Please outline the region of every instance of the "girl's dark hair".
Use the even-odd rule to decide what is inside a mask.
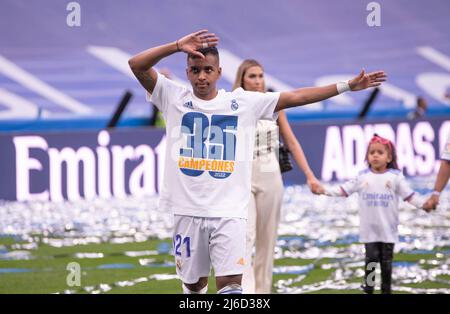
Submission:
[[[400,170],[399,169],[397,162],[397,155],[395,146],[391,142],[389,146],[391,147],[390,151],[392,159],[392,161],[388,163],[387,168],[392,169]]]
[[[370,145],[375,142],[376,142],[380,143],[386,147],[391,156],[392,160],[387,164],[387,168],[390,169],[394,169],[399,170],[399,168],[397,162],[397,156],[396,149],[392,142],[391,141],[386,139],[379,136],[375,133],[374,136],[370,142],[367,149],[365,159],[369,166],[369,168],[371,167],[369,162],[368,161],[368,157]],[[389,143],[382,143],[382,141],[386,141]],[[381,140],[377,140],[377,138],[379,139]]]

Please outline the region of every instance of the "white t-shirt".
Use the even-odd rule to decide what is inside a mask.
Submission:
[[[409,186],[402,172],[398,170],[390,169],[383,173],[374,173],[369,168],[360,172],[357,177],[340,186],[341,189],[347,196],[353,193],[358,193],[360,223],[360,236],[359,240],[364,243],[375,242],[395,243],[398,242],[398,232],[397,228],[399,223],[398,212],[399,196],[404,200],[409,199],[415,193]],[[336,191],[327,190],[327,194],[337,195]]]
[[[155,104],[163,114],[166,124],[166,148],[164,177],[159,206],[178,215],[205,217],[228,217],[247,218],[247,207],[250,199],[251,185],[251,176],[256,122],[261,119],[276,120],[278,114],[274,112],[280,93],[267,93],[249,92],[239,88],[230,93],[220,90],[214,99],[207,101],[197,98],[191,90],[168,79],[158,73],[157,82],[152,95],[147,94],[147,100]]]
[[[450,133],[447,138],[446,144],[445,144],[443,152],[442,151],[441,159],[444,160],[450,161]]]

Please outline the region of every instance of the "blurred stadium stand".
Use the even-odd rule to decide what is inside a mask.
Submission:
[[[376,1],[381,4],[381,27],[370,27],[366,24],[368,0],[318,1],[199,1],[159,1],[137,0],[132,2],[99,0],[93,1],[81,0],[81,27],[69,27],[66,23],[68,1],[52,0],[2,0],[0,6],[0,131],[20,131],[57,129],[104,128],[111,118],[125,90],[130,90],[134,95],[118,126],[149,125],[152,107],[145,103],[144,91],[129,71],[127,63],[129,56],[154,45],[165,43],[202,28],[207,28],[220,36],[221,61],[224,72],[219,87],[230,90],[238,63],[244,58],[256,58],[265,66],[267,85],[277,90],[325,84],[355,74],[363,67],[368,71],[383,69],[389,74],[389,83],[382,87],[376,101],[367,114],[367,119],[392,118],[403,118],[415,108],[416,97],[422,94],[429,102],[427,117],[450,115],[450,100],[443,96],[450,88],[450,0],[415,1],[403,0]],[[291,109],[288,113],[290,121],[326,119],[356,119],[370,93],[370,91],[354,94],[346,94],[307,108]],[[177,54],[163,61],[160,65],[170,69],[178,80],[185,81],[185,55]]]

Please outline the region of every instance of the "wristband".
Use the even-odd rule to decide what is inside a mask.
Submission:
[[[181,51],[179,47],[178,41],[177,39],[176,44],[177,50],[178,52]]]
[[[349,91],[350,91],[350,87],[348,83],[348,81],[340,81],[342,82],[338,82],[336,85],[338,93],[339,94]]]
[[[435,190],[432,192],[432,195],[438,196],[439,197],[441,193]]]

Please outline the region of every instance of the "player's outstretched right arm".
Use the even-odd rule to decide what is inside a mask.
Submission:
[[[387,76],[384,71],[379,71],[368,73],[366,74],[363,69],[357,76],[347,82],[343,82],[326,86],[301,88],[296,90],[284,92],[281,93],[275,111],[278,111],[292,107],[306,105],[327,99],[335,96],[344,91],[359,91],[368,88],[380,86],[382,82],[386,81]]]
[[[204,58],[203,54],[202,54],[196,50],[203,47],[218,45],[218,38],[213,34],[208,32],[208,30],[203,30],[189,34],[174,42],[148,49],[132,57],[128,62],[132,71],[143,87],[150,93],[152,93],[157,81],[157,74],[153,67],[162,59],[170,55],[179,51],[182,51],[189,54],[197,55],[202,58]]]

